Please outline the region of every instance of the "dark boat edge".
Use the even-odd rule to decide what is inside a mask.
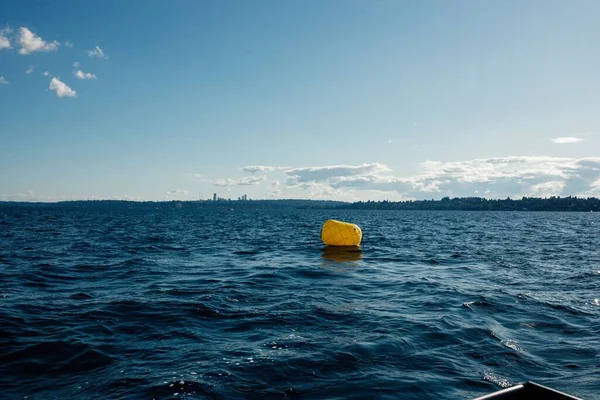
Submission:
[[[526,382],[489,394],[473,399],[474,400],[534,400],[538,399],[551,400],[582,400],[582,399],[569,395],[533,382]]]

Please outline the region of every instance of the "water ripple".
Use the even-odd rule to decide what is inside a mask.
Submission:
[[[0,384],[6,398],[285,398],[399,398],[472,398],[524,380],[533,380],[585,398],[593,398],[600,390],[596,377],[599,370],[600,254],[596,239],[600,216],[588,213],[509,213],[337,211],[333,214],[317,210],[208,211],[200,209],[90,209],[4,207],[0,219]],[[329,217],[359,223],[364,233],[362,248],[353,251],[324,247],[319,240],[320,224]]]

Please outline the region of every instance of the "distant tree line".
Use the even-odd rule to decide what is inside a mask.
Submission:
[[[454,210],[477,211],[574,211],[583,212],[596,211],[600,212],[600,199],[596,198],[560,197],[553,196],[546,198],[540,198],[524,197],[519,200],[509,198],[503,199],[488,199],[476,197],[454,198],[445,197],[440,200],[413,200],[393,202],[385,200],[383,201],[375,201],[357,202],[338,206],[338,208],[351,209],[355,209],[398,210]]]
[[[54,202],[20,202],[0,201],[0,208],[7,207],[42,208],[77,209],[97,209],[120,210],[126,209],[135,210],[180,209],[219,209],[226,210],[253,209],[330,209],[347,203],[341,201],[321,200],[295,199],[272,199],[268,200],[220,200],[216,201],[208,200],[191,200],[149,201],[111,200],[78,200]]]
[[[560,197],[540,198],[524,197],[518,200],[509,198],[503,199],[488,199],[476,197],[454,198],[445,197],[440,200],[412,200],[395,202],[386,200],[382,201],[361,201],[352,203],[337,201],[297,199],[259,200],[237,201],[181,201],[177,200],[169,201],[137,201],[115,200],[94,200],[66,201],[53,203],[35,202],[10,202],[0,201],[0,208],[9,207],[82,209],[98,208],[105,209],[174,209],[187,208],[232,210],[241,209],[349,209],[372,210],[454,210],[477,211],[570,211],[587,212],[591,211],[600,212],[600,199],[596,198]]]

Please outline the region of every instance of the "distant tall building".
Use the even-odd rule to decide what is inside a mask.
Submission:
[[[214,193],[213,196],[213,201],[217,201],[217,193]]]

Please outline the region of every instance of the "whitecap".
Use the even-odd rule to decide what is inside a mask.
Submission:
[[[503,388],[506,388],[512,386],[512,385],[507,379],[499,377],[496,375],[490,372],[486,372],[484,375],[484,380],[488,381],[497,385]]]

